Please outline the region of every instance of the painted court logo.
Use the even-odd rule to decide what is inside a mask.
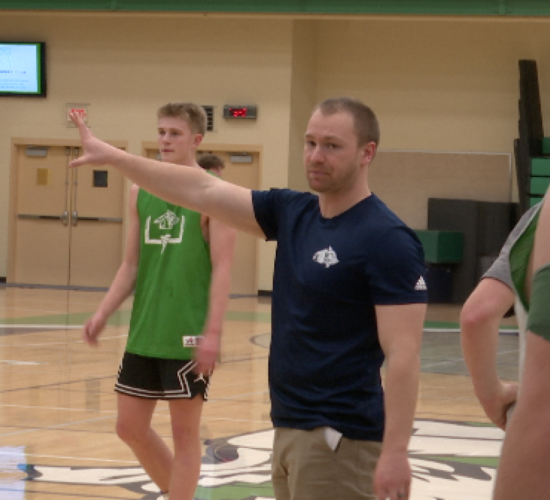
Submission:
[[[410,445],[410,456],[413,478],[411,500],[457,500],[490,498],[504,432],[493,426],[417,419]],[[213,440],[209,443],[202,461],[200,480],[195,496],[195,500],[274,500],[270,476],[273,430],[267,430],[249,434]],[[55,483],[65,485],[65,495],[79,494],[81,485],[103,487],[119,487],[142,495],[141,500],[152,500],[158,498],[158,489],[140,467],[108,467],[103,468],[32,465],[19,463],[18,467],[26,481]],[[103,494],[99,489],[97,495]]]
[[[339,261],[335,252],[330,245],[327,249],[321,250],[317,252],[313,256],[313,260],[318,263],[323,265],[327,268],[338,263]]]

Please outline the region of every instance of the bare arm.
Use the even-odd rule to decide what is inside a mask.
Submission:
[[[139,187],[135,185],[130,189],[129,200],[129,223],[125,254],[123,261],[107,293],[99,306],[97,311],[87,322],[84,326],[83,333],[84,340],[90,345],[97,345],[97,339],[105,327],[107,320],[113,313],[132,292],[134,288],[136,279],[139,259],[140,237],[140,231],[139,218],[137,210],[137,196],[139,191]]]
[[[96,165],[108,164],[115,167],[131,180],[149,192],[167,201],[210,216],[228,225],[261,238],[265,237],[255,218],[252,202],[251,190],[229,183],[207,173],[199,168],[184,168],[180,166],[132,155],[95,138],[79,116],[71,113],[71,118],[78,128],[83,148],[83,156],[71,162],[72,168],[87,164]]]
[[[526,347],[525,364],[521,384],[521,390],[518,402],[505,437],[495,487],[494,500],[515,500],[519,498],[547,498],[550,485],[550,461],[548,461],[548,451],[550,447],[550,379],[550,341],[543,337],[528,331],[526,335]],[[550,204],[547,196],[543,205],[537,227],[530,276],[530,282],[535,271],[550,262]]]
[[[460,320],[461,328],[461,339],[464,358],[469,370],[476,395],[480,402],[486,414],[494,424],[503,429],[506,425],[506,411],[516,401],[518,388],[518,384],[503,383],[499,378],[496,365],[500,321],[514,303],[514,293],[506,284],[499,280],[492,278],[485,278],[478,285],[467,300],[462,308]]]
[[[236,231],[214,219],[210,219],[209,228],[210,252],[212,267],[208,314],[203,333],[204,338],[198,349],[196,357],[198,373],[208,373],[213,369],[218,356],[223,323],[228,302],[231,284],[231,272],[236,236]]]
[[[385,397],[384,396],[386,417],[382,451],[375,473],[375,490],[380,500],[389,497],[398,498],[409,498],[411,474],[408,458],[408,445],[411,437],[418,392],[420,365],[419,355],[423,330],[426,307],[425,303],[389,306],[376,306],[376,311],[379,339],[386,358]]]
[[[495,487],[494,500],[511,500],[535,498],[547,498],[550,486],[550,462],[547,457],[550,446],[550,387],[550,342],[536,334],[527,331],[525,366],[522,378],[520,395],[504,440]]]

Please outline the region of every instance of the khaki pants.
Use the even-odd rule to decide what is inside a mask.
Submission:
[[[272,472],[273,484],[276,500],[357,500],[376,499],[373,486],[373,475],[381,449],[381,443],[369,441],[352,440],[342,437],[337,450],[333,451],[327,444],[323,427],[308,431],[286,428],[276,428],[273,451]]]

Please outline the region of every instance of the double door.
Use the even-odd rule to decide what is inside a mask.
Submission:
[[[236,241],[232,268],[231,293],[238,295],[254,295],[258,294],[257,277],[257,270],[258,238],[242,232],[238,232]],[[250,189],[260,189],[259,175],[260,160],[258,152],[250,152],[242,153],[238,151],[232,152],[223,149],[219,150],[205,150],[205,152],[214,153],[224,161],[225,167],[222,172],[222,178],[226,181]]]
[[[83,287],[108,287],[122,260],[124,195],[124,179],[116,170],[109,166],[95,167],[85,166],[75,169],[69,167],[70,161],[79,156],[79,148],[72,146],[23,145],[15,146],[15,162],[11,172],[15,179],[12,183],[12,228],[10,232],[11,245],[8,266],[8,281],[13,283]]]
[[[197,152],[197,156],[207,153],[214,153],[224,161],[225,167],[222,173],[222,178],[227,181],[240,186],[251,189],[259,189],[260,183],[260,154],[257,148],[252,148],[245,146],[241,149],[234,145],[202,145]],[[258,239],[246,233],[238,232],[235,248],[231,277],[231,293],[235,295],[256,295],[258,290],[257,285],[257,267]],[[145,143],[144,148],[145,157],[155,159],[161,159],[155,143]],[[243,153],[244,148],[249,152]]]

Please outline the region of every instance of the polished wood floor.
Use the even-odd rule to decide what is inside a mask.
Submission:
[[[88,348],[81,340],[80,327],[102,298],[103,292],[0,286],[0,500],[98,499],[129,499],[152,500],[159,494],[129,450],[115,435],[116,402],[113,385],[125,344],[131,304],[129,299],[113,318],[96,349]],[[214,375],[209,401],[204,408],[201,430],[204,454],[201,477],[195,498],[202,500],[256,500],[273,498],[269,475],[271,432],[267,378],[267,362],[270,333],[270,302],[269,298],[232,298],[226,320],[220,364]],[[422,374],[415,429],[410,448],[414,477],[412,499],[489,499],[502,436],[499,430],[490,425],[475,398],[461,355],[457,330],[459,305],[430,305],[422,353]],[[501,335],[499,362],[502,376],[511,379],[517,377],[517,338],[513,333],[514,319],[506,323],[512,332]],[[154,426],[169,442],[170,430],[167,404],[160,402],[154,417]]]

